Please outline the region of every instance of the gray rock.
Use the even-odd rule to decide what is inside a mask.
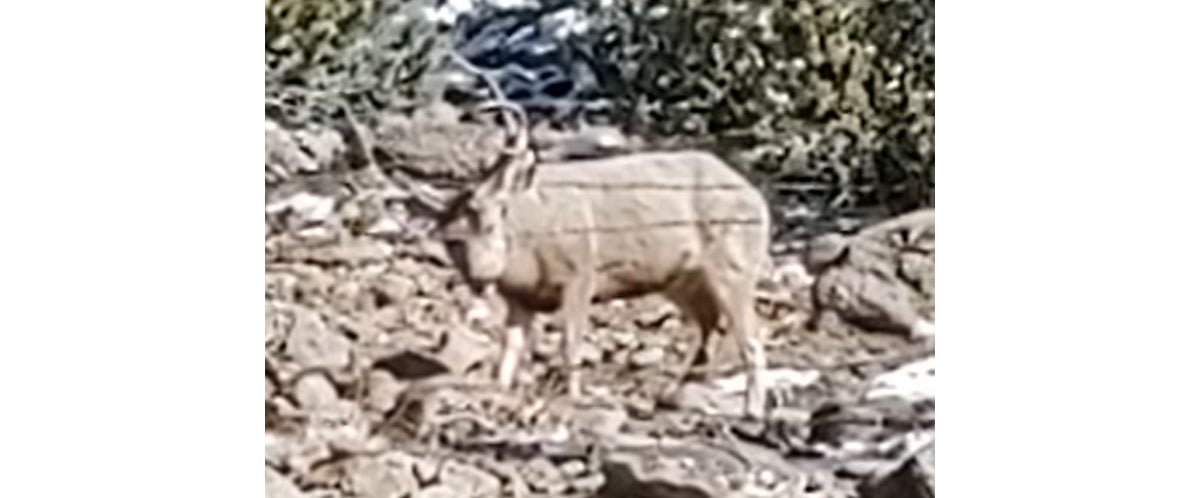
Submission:
[[[663,402],[681,409],[713,415],[740,417],[744,410],[744,392],[747,378],[743,372],[699,383],[690,382],[683,385]],[[761,380],[775,399],[785,399],[789,397],[795,397],[795,393],[802,393],[820,379],[820,373],[810,370],[796,370],[784,368],[766,370]]]
[[[598,473],[592,473],[580,477],[574,478],[571,482],[571,489],[575,491],[590,494],[595,493],[603,487],[606,481],[604,474]]]
[[[661,364],[665,358],[665,352],[661,347],[655,346],[651,346],[637,351],[630,355],[629,360],[630,364],[636,368],[646,368]]]
[[[580,409],[574,412],[568,422],[573,430],[596,437],[604,438],[619,434],[622,427],[629,418],[628,412],[619,407],[590,407]]]
[[[629,330],[623,329],[611,329],[603,332],[603,337],[607,337],[612,343],[621,348],[629,347],[637,342],[637,337],[635,333]]]
[[[438,358],[423,351],[406,350],[398,353],[381,358],[376,361],[374,366],[389,373],[396,379],[402,381],[410,381],[432,377],[450,372],[450,368]]]
[[[916,406],[898,398],[883,398],[854,404],[830,403],[823,405],[814,412],[809,425],[811,442],[827,445],[833,448],[840,448],[842,453],[861,455],[885,453],[892,444],[884,444],[930,423],[932,416]]]
[[[305,496],[297,486],[289,479],[281,474],[270,466],[266,466],[265,477],[266,498],[305,498]]]
[[[933,401],[935,397],[935,357],[931,356],[926,358],[915,360],[890,371],[878,375],[871,379],[868,389],[864,396],[865,400],[874,400],[892,397],[899,398],[911,403],[926,401]]]
[[[580,343],[579,349],[577,353],[580,360],[583,365],[599,365],[603,359],[603,353],[599,347],[590,342],[585,341]]]
[[[615,452],[606,456],[602,466],[606,482],[597,495],[602,498],[613,498],[635,496],[642,498],[713,498],[726,496],[725,490],[710,479],[706,479],[691,472],[681,471],[678,466],[658,466],[658,462],[647,463],[641,454],[627,452]]]
[[[643,312],[636,316],[633,321],[639,327],[643,329],[655,329],[660,327],[670,318],[679,312],[673,305],[668,304],[664,304],[654,308]]]
[[[287,459],[291,450],[292,442],[288,440],[288,437],[279,435],[267,430],[265,434],[265,460],[268,466],[278,468],[284,468],[287,464]]]
[[[423,488],[414,495],[414,498],[459,498],[470,495],[464,495],[458,487],[447,484],[436,484],[428,487]]]
[[[859,487],[860,498],[933,498],[935,489],[934,470],[934,444],[928,444],[914,455],[875,478],[866,480]]]
[[[349,365],[351,345],[347,338],[330,330],[317,313],[301,308],[293,308],[294,321],[286,343],[286,352],[301,370],[314,369],[341,370]]]
[[[918,339],[932,334],[934,253],[933,249],[934,215],[932,209],[914,211],[867,227],[851,237],[831,234],[815,238],[807,249],[805,263],[809,270],[816,273],[812,296],[814,311],[810,326],[819,326],[825,311],[831,312],[847,324],[866,331],[901,333]]]
[[[561,472],[555,465],[545,458],[535,458],[527,463],[522,470],[523,477],[533,491],[544,493],[554,496],[562,495],[568,488],[568,483]]]
[[[301,475],[309,471],[319,462],[329,459],[332,455],[332,451],[326,442],[315,439],[307,439],[288,445],[281,450],[287,467]]]
[[[559,466],[559,470],[564,476],[571,477],[578,477],[586,473],[588,469],[587,464],[580,460],[572,459],[574,460],[569,460],[563,463]]]
[[[744,396],[739,394],[726,392],[706,383],[686,383],[663,400],[664,405],[684,411],[697,412],[709,415],[719,415],[735,417],[742,413],[744,408]]]
[[[410,473],[391,467],[374,458],[358,457],[349,461],[346,466],[347,480],[346,484],[349,492],[355,496],[366,498],[391,498],[408,495],[416,491],[418,487],[415,477]]]
[[[316,409],[328,407],[337,402],[338,396],[335,386],[323,372],[311,371],[300,376],[295,382],[293,393],[297,403],[303,409]]]
[[[422,486],[432,483],[437,479],[440,469],[439,463],[434,460],[426,458],[419,458],[412,462],[412,469],[414,475]]]
[[[444,347],[436,353],[439,360],[452,372],[461,375],[477,365],[492,354],[493,344],[485,335],[473,331],[465,327],[451,327],[447,333],[447,341]]]
[[[367,376],[367,396],[365,402],[367,408],[378,413],[387,413],[395,407],[398,398],[407,385],[399,381],[388,371],[381,369],[372,369]]]
[[[277,180],[281,180],[299,172],[306,172],[318,170],[319,166],[317,162],[302,151],[293,133],[283,128],[273,120],[267,119],[265,123],[265,136],[266,168],[278,177]]]
[[[439,476],[440,482],[450,484],[456,491],[458,497],[475,496],[499,496],[501,492],[501,482],[497,477],[488,472],[473,466],[453,460],[447,460],[443,465]]]

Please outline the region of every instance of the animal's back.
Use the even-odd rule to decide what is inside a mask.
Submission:
[[[767,223],[768,212],[765,200],[749,181],[714,155],[698,151],[658,152],[570,162],[545,164],[539,167],[537,185],[543,195],[559,195],[560,190],[589,199],[594,210],[605,218],[599,221],[693,225],[697,222],[717,223],[739,221],[745,224]]]
[[[577,233],[576,240],[592,247],[573,247],[575,254],[591,250],[598,258],[593,262],[599,275],[598,292],[601,298],[652,291],[678,275],[699,269],[704,264],[719,264],[736,271],[756,271],[767,255],[769,215],[765,200],[751,183],[714,155],[703,152],[688,151],[649,153],[566,163],[542,164],[537,171],[536,186],[527,209],[540,214],[536,223],[526,227],[531,235],[556,233],[568,237]]]

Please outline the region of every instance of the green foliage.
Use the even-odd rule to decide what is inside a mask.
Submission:
[[[385,110],[412,108],[421,79],[434,59],[430,56],[439,48],[437,31],[422,15],[420,9],[429,3],[418,0],[268,0],[266,7],[266,72],[267,112],[277,119],[293,123],[323,121],[345,102],[357,115],[368,120]]]
[[[598,69],[601,86],[614,95],[616,107],[630,131],[651,136],[715,136],[719,147],[731,153],[732,160],[781,193],[793,182],[817,182],[828,187],[822,191],[799,191],[804,202],[834,208],[884,205],[898,212],[933,203],[934,71],[933,0],[613,0],[607,8],[591,2],[592,30],[573,41]]]

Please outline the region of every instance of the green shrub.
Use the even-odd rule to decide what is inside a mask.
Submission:
[[[419,90],[421,80],[433,60],[431,56],[438,48],[439,36],[435,28],[421,15],[421,9],[431,2],[416,0],[268,0],[266,7],[266,86],[267,112],[277,119],[293,123],[323,121],[344,102],[358,115],[368,121],[382,111],[411,108]]]
[[[897,212],[933,204],[933,87],[934,61],[932,0],[773,0],[749,1],[672,0],[614,0],[607,6],[589,1],[589,12],[594,28],[572,42],[596,66],[601,86],[610,93],[626,128],[653,137],[714,137],[718,149],[777,194],[831,209],[883,205]],[[825,188],[790,187],[815,183]]]

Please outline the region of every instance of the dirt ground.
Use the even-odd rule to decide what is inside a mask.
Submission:
[[[878,394],[879,375],[933,355],[933,340],[911,338],[903,333],[863,330],[846,306],[872,307],[869,296],[898,296],[915,301],[874,307],[873,313],[905,305],[932,320],[932,215],[925,251],[909,251],[911,230],[869,233],[842,243],[813,282],[798,265],[799,255],[781,256],[773,276],[764,277],[759,300],[773,382],[767,421],[741,419],[740,363],[723,340],[710,379],[678,386],[684,355],[698,335],[663,299],[652,297],[595,306],[583,342],[585,399],[568,402],[558,366],[559,327],[556,317],[541,317],[516,389],[500,390],[490,383],[501,345],[496,327],[466,323],[470,293],[432,240],[423,235],[422,219],[402,203],[350,192],[318,174],[320,157],[300,165],[277,128],[274,153],[268,136],[268,198],[266,219],[265,336],[266,484],[270,497],[508,497],[925,496],[919,487],[896,479],[925,472],[932,485],[932,449],[911,458],[933,430],[933,395]],[[864,291],[890,285],[903,286],[904,292]],[[813,320],[813,306],[833,310]],[[287,164],[272,169],[272,156]],[[886,275],[868,282],[861,275]]]

